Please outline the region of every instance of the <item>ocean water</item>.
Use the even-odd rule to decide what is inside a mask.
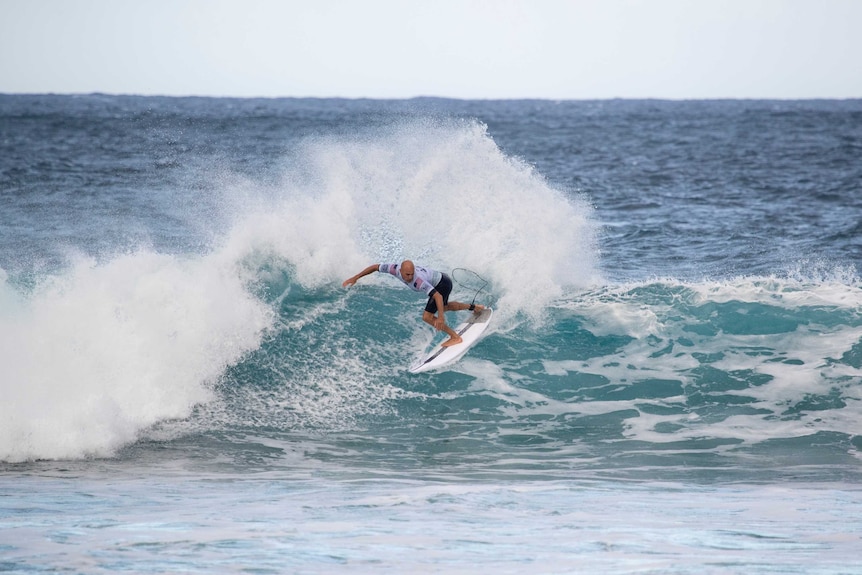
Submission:
[[[0,573],[476,573],[862,573],[862,101],[404,101],[0,95]],[[464,280],[453,297],[493,305],[496,314],[488,335],[459,362],[442,371],[410,376],[405,368],[436,336],[421,320],[422,298],[388,278],[371,275],[349,290],[340,283],[370,263],[407,258],[446,271],[465,267],[489,282],[484,291]]]

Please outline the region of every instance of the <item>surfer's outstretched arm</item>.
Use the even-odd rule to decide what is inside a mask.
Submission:
[[[378,271],[379,267],[379,264],[372,264],[357,274],[348,279],[343,282],[342,287],[348,287],[354,285],[359,279],[363,277],[371,274]]]

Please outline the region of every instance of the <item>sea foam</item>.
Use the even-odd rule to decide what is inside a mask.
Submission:
[[[211,398],[211,385],[226,367],[256,345],[272,320],[270,310],[248,294],[241,276],[213,256],[194,260],[144,251],[120,256],[102,265],[85,258],[78,259],[63,273],[46,279],[30,294],[5,298],[0,323],[0,362],[3,366],[3,401],[0,405],[0,460],[12,461],[42,458],[70,458],[110,455],[119,447],[136,439],[140,432],[160,420],[186,417],[194,405]]]

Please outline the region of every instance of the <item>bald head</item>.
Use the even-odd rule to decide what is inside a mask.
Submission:
[[[404,260],[401,264],[401,268],[400,273],[403,279],[408,282],[412,281],[415,271],[414,263],[410,260]]]

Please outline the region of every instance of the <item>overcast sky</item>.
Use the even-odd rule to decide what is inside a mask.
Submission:
[[[398,98],[433,96],[464,98],[835,98],[862,97],[862,0],[0,0],[0,93],[87,93],[238,96],[293,96]]]

